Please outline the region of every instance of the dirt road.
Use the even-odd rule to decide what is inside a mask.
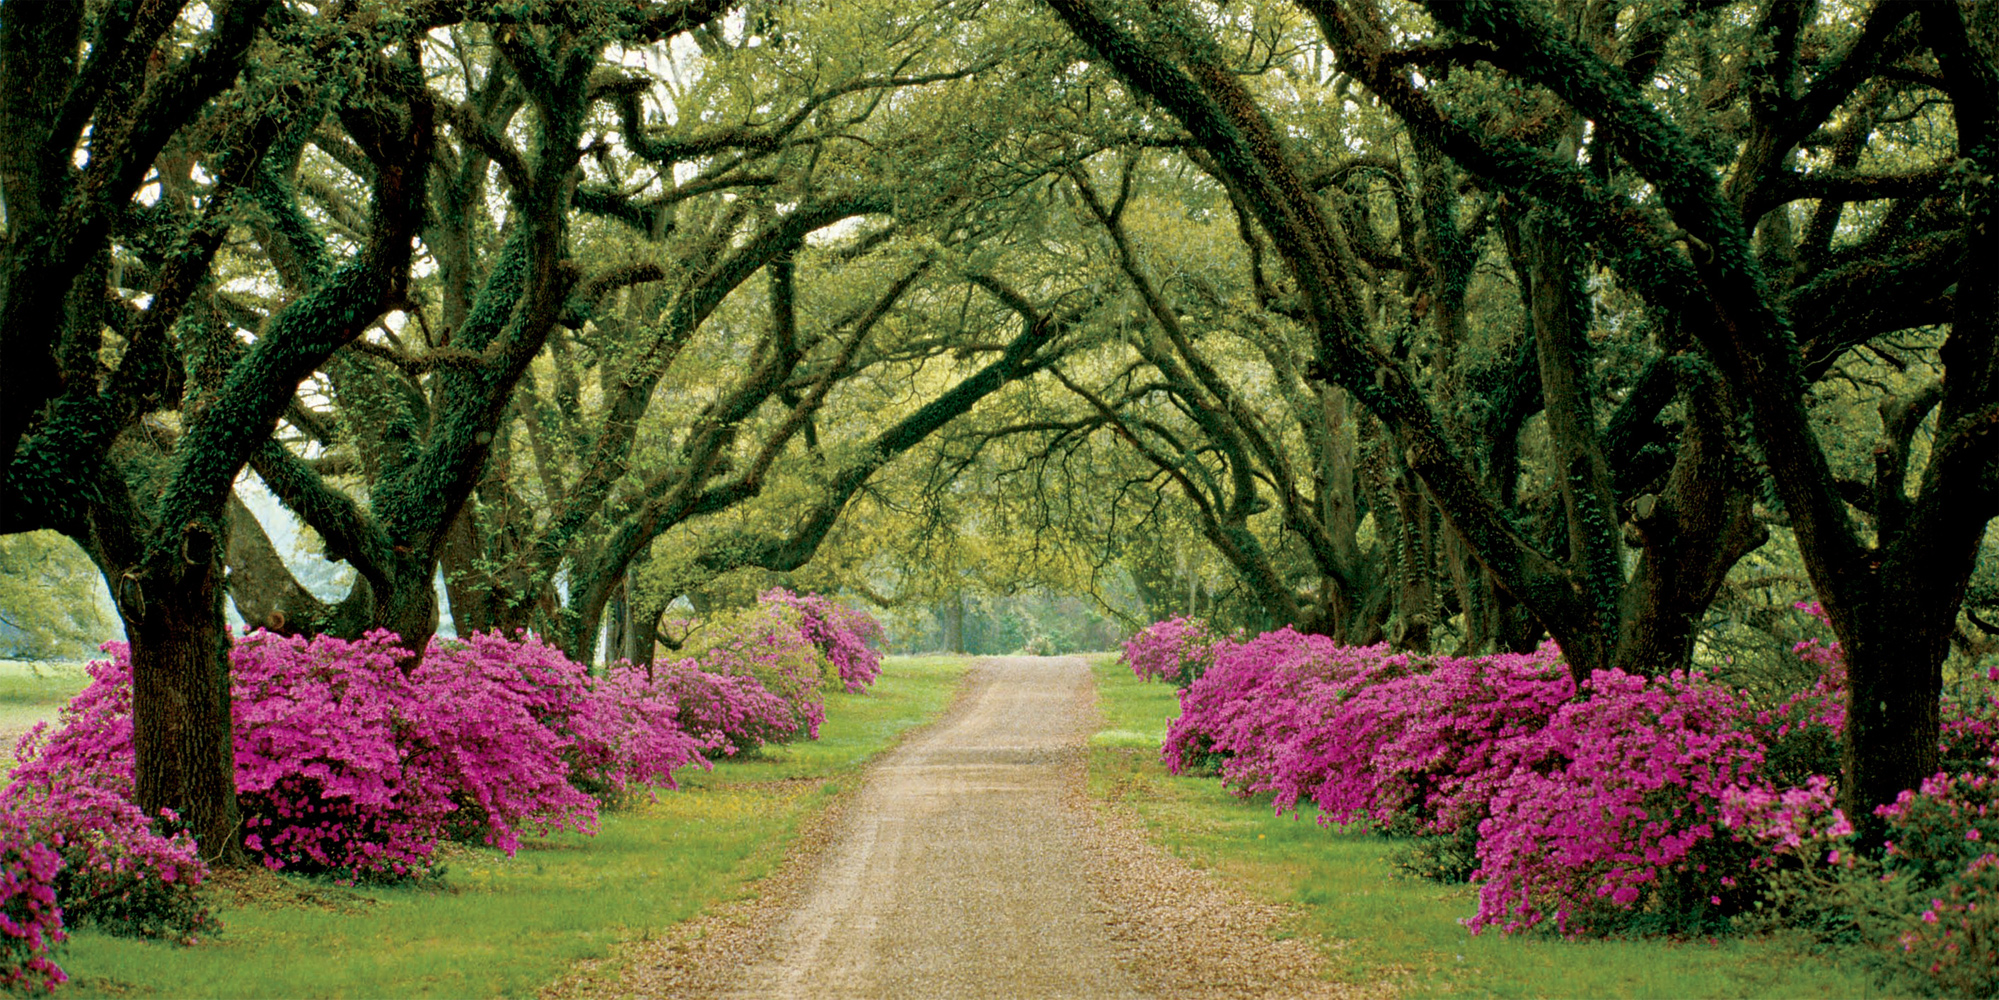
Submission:
[[[1079,659],[1027,658],[988,659],[976,667],[966,699],[952,715],[895,750],[875,767],[800,902],[774,931],[769,957],[743,970],[731,993],[743,997],[1135,997],[1143,993],[1120,966],[1103,909],[1090,891],[1082,842],[1088,819],[1065,805],[1065,793],[1089,718],[1090,676]]]
[[[1211,872],[1192,868],[1151,842],[1136,816],[1092,801],[1085,792],[1086,738],[1096,721],[1090,668],[1080,658],[985,658],[971,667],[965,692],[946,716],[876,762],[854,798],[808,829],[784,866],[760,882],[756,896],[628,946],[617,972],[601,980],[587,967],[543,993],[551,999],[584,996],[778,998],[1157,998],[1161,1000],[1367,1000],[1393,994],[1390,982],[1357,986],[1330,981],[1318,943],[1295,932],[1290,911],[1252,899]]]

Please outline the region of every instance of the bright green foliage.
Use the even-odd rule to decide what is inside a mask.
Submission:
[[[116,637],[113,624],[102,602],[100,573],[78,546],[50,530],[0,536],[0,657],[35,660],[80,658],[90,655],[98,644]]]

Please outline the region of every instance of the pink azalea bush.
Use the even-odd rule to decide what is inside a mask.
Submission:
[[[1213,665],[1216,654],[1225,646],[1226,638],[1216,633],[1204,620],[1178,616],[1148,625],[1124,644],[1123,661],[1142,679],[1167,681],[1182,689],[1187,688]]]
[[[523,832],[595,831],[599,803],[615,803],[634,785],[673,785],[676,768],[707,763],[703,752],[735,753],[817,732],[824,710],[818,687],[821,650],[852,691],[877,676],[879,625],[820,599],[789,595],[721,625],[702,658],[656,669],[616,663],[600,678],[533,637],[488,635],[434,642],[420,662],[383,630],[354,641],[248,633],[230,651],[236,776],[246,848],[271,869],[330,873],[346,879],[418,878],[434,870],[436,844],[446,837],[477,839],[513,854]],[[170,814],[153,823],[134,806],[130,659],[124,644],[110,643],[110,658],[90,664],[91,683],[62,712],[60,728],[38,726],[19,742],[13,781],[0,795],[0,980],[51,988],[65,977],[47,955],[71,924],[92,923],[114,933],[190,941],[218,925],[198,890],[210,872]]]
[[[1470,873],[1480,885],[1480,903],[1468,926],[1514,932],[1546,926],[1567,934],[1641,930],[1713,930],[1751,913],[1811,925],[1830,942],[1882,941],[1884,923],[1902,922],[1893,939],[1925,989],[1984,992],[1999,931],[1999,863],[1991,855],[1999,831],[1999,677],[1944,695],[1941,755],[1949,770],[1879,810],[1892,832],[1884,857],[1870,856],[1834,802],[1848,691],[1839,644],[1807,639],[1794,652],[1818,672],[1809,686],[1771,703],[1690,672],[1652,678],[1598,671],[1577,693],[1552,644],[1526,656],[1420,658],[1381,647],[1347,648],[1284,628],[1246,641],[1211,638],[1183,619],[1148,628],[1127,645],[1125,660],[1141,678],[1176,680],[1188,656],[1206,657],[1207,667],[1180,692],[1182,715],[1170,725],[1161,757],[1174,772],[1209,771],[1243,795],[1269,793],[1280,812],[1315,805],[1322,823],[1362,821],[1448,845],[1463,857],[1403,866],[1425,874]]]
[[[1906,928],[1895,938],[1900,957],[1922,981],[1944,996],[1999,996],[1999,855],[1987,852],[1972,860],[1962,875],[1941,886],[1923,909],[1906,921]]]
[[[797,611],[799,632],[826,657],[849,693],[864,691],[879,676],[881,656],[875,648],[885,636],[882,624],[867,612],[849,608],[819,594],[796,594],[784,588],[775,588],[758,596],[760,603],[782,605]]]
[[[1762,856],[1750,860],[1750,869],[1771,868],[1791,861],[1802,867],[1817,864],[1822,858],[1835,865],[1852,853],[1846,840],[1855,831],[1838,806],[1832,779],[1825,775],[1813,775],[1802,785],[1779,789],[1768,785],[1735,786],[1723,794],[1719,812],[1722,823],[1738,838],[1758,846]],[[1725,888],[1737,888],[1734,879]]]
[[[428,695],[410,708],[415,727],[406,758],[449,788],[454,807],[445,818],[453,839],[476,840],[513,854],[523,828],[542,836],[561,829],[595,833],[598,803],[572,783],[572,769],[581,756],[603,757],[605,748],[585,745],[578,732],[608,737],[589,724],[596,688],[585,667],[529,635],[513,641],[491,632],[456,641],[435,643],[409,677],[414,688]]]
[[[25,780],[11,785],[0,800],[0,812],[55,850],[62,863],[53,880],[65,927],[92,926],[111,934],[191,943],[221,927],[200,889],[210,872],[185,830],[163,835],[126,796],[87,784],[50,788]],[[173,827],[175,818],[168,812],[158,826]]]
[[[1980,690],[1946,692],[1941,707],[1940,763],[1946,769],[1954,772],[1978,767],[1999,758],[1999,666],[1988,670],[1985,686]]]
[[[1892,968],[1924,989],[1947,995],[1988,996],[1999,994],[1999,855],[1999,759],[1987,759],[1985,766],[1958,774],[1938,773],[1875,812],[1888,822],[1888,848],[1880,861],[1881,879],[1901,884],[1900,906],[1888,908],[1887,953]]]
[[[1764,747],[1743,726],[1754,715],[1742,697],[1691,673],[1648,679],[1613,670],[1592,674],[1585,697],[1562,705],[1538,732],[1506,741],[1495,756],[1495,768],[1504,772],[1479,829],[1480,905],[1468,926],[1521,930],[1551,918],[1565,934],[1609,929],[1647,912],[1672,920],[1699,915],[1703,904],[1719,905],[1723,878],[1746,866],[1749,853],[1727,834],[1721,813],[1724,797],[1736,788],[1757,783]]]
[[[1345,647],[1286,628],[1243,642],[1217,641],[1212,666],[1182,692],[1182,715],[1170,725],[1161,758],[1177,773],[1209,765],[1241,793],[1271,792],[1280,812],[1311,800],[1326,822],[1409,820],[1430,833],[1445,833],[1484,818],[1483,799],[1489,796],[1496,747],[1517,734],[1537,729],[1574,691],[1552,643],[1528,655],[1426,659],[1392,651],[1387,646]]]
[[[788,702],[764,688],[753,676],[705,671],[692,659],[653,668],[657,688],[675,704],[677,726],[703,751],[730,756],[754,752],[765,744],[788,742],[798,733],[800,723]]]
[[[38,723],[19,739],[13,753],[18,763],[5,796],[12,799],[18,786],[34,786],[46,790],[88,784],[129,798],[133,795],[132,756],[132,689],[129,660],[123,643],[106,643],[103,650],[113,654],[112,659],[92,661],[85,668],[92,681],[58,713],[58,727],[52,729],[45,723]]]
[[[594,832],[598,804],[570,781],[574,723],[589,700],[592,686],[585,670],[534,639],[515,641],[491,635],[434,644],[418,663],[384,630],[351,642],[325,636],[308,639],[258,632],[244,637],[231,653],[236,691],[238,786],[248,832],[245,844],[271,867],[334,872],[352,877],[393,878],[424,875],[433,867],[434,845],[442,837],[477,839],[513,854],[523,829],[543,834],[559,829]]]
[[[784,704],[793,724],[777,739],[768,739],[763,742],[781,742],[798,738],[817,739],[824,716],[819,650],[801,629],[801,613],[784,603],[764,602],[750,608],[711,616],[686,648],[701,671],[751,679]]]
[[[589,695],[570,723],[576,743],[567,756],[571,782],[606,805],[623,802],[633,785],[679,787],[673,773],[685,765],[711,766],[702,751],[713,749],[688,723],[686,707],[674,690],[658,681],[652,671],[619,661],[592,682]]]
[[[238,793],[248,849],[269,867],[371,879],[419,877],[433,870],[435,845],[448,836],[478,839],[513,853],[522,831],[594,830],[598,805],[585,789],[621,790],[628,782],[669,780],[673,768],[699,761],[699,741],[676,726],[671,698],[616,677],[601,681],[538,640],[488,636],[435,644],[420,664],[382,630],[351,642],[331,637],[285,637],[261,631],[244,636],[231,651]],[[83,784],[131,797],[130,660],[122,644],[108,644],[113,659],[91,665],[93,682],[65,712],[63,728],[37,743],[18,775],[63,791]]]
[[[1321,681],[1333,684],[1336,690],[1370,668],[1387,647],[1343,647],[1322,636],[1301,634],[1287,627],[1241,642],[1224,642],[1217,649],[1212,667],[1181,692],[1182,715],[1169,726],[1161,757],[1174,772],[1213,770],[1243,794],[1267,790],[1278,769],[1278,752],[1313,719],[1299,708]]]
[[[1886,848],[1878,858],[1861,851],[1851,825],[1835,806],[1832,778],[1816,775],[1799,788],[1743,790],[1728,803],[1726,822],[1766,853],[1752,861],[1751,870],[1764,877],[1767,905],[1785,926],[1805,927],[1827,942],[1878,948],[1882,967],[1910,989],[1947,995],[1992,995],[1998,991],[1999,875],[1992,852],[1999,837],[1999,750],[1986,736],[1999,721],[1999,701],[1989,689],[1944,697],[1941,756],[1948,767],[1874,812],[1887,822]],[[1843,709],[1827,709],[1819,718],[1836,730],[1844,722]],[[1826,700],[1843,707],[1843,691]],[[1999,683],[1999,668],[1985,678]]]
[[[1925,780],[1919,789],[1902,791],[1895,802],[1877,808],[1875,813],[1887,819],[1888,841],[1884,859],[1886,866],[1925,886],[1942,885],[1963,874],[1969,864],[1999,848],[1999,768],[1989,766],[1978,771],[1956,774],[1940,773]]]
[[[37,988],[52,991],[69,978],[48,954],[67,938],[55,883],[62,861],[56,849],[24,818],[10,811],[0,811],[0,988]]]
[[[1292,742],[1278,786],[1278,804],[1309,796],[1327,821],[1344,823],[1367,818],[1386,825],[1399,820],[1422,833],[1445,834],[1482,820],[1497,777],[1500,749],[1540,729],[1557,707],[1572,698],[1574,686],[1552,642],[1533,653],[1467,658],[1410,659],[1406,654],[1387,654],[1353,680],[1383,679],[1332,688],[1321,721]]]
[[[258,631],[242,637],[231,653],[237,785],[248,849],[271,869],[334,873],[353,878],[421,877],[433,869],[435,845],[444,838],[457,791],[449,782],[449,762],[429,738],[438,708],[427,704],[462,692],[424,691],[406,669],[411,656],[384,630],[351,642],[326,636],[305,639]],[[123,650],[113,649],[121,668],[128,667]]]
[[[1745,697],[1691,674],[1650,680],[1615,672],[1597,674],[1580,700],[1552,643],[1531,654],[1465,658],[1412,656],[1381,645],[1356,649],[1282,628],[1245,642],[1213,641],[1211,666],[1182,692],[1182,716],[1171,724],[1161,756],[1175,772],[1209,767],[1241,794],[1269,793],[1280,812],[1315,805],[1322,822],[1368,821],[1390,829],[1451,839],[1477,861],[1426,866],[1472,874],[1481,882],[1481,907],[1468,924],[1518,931],[1550,919],[1565,932],[1605,930],[1647,915],[1677,921],[1724,912],[1752,893],[1735,874],[1760,850],[1720,822],[1724,798],[1744,788],[1765,788],[1763,730],[1824,730],[1828,709],[1823,699],[1799,698],[1759,718]],[[1167,679],[1193,631],[1182,621],[1143,632],[1126,655],[1139,675]]]

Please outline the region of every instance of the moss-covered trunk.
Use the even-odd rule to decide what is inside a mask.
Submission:
[[[1669,480],[1661,493],[1641,495],[1632,504],[1631,524],[1641,549],[1637,566],[1624,591],[1615,663],[1629,673],[1660,674],[1690,666],[1696,633],[1729,571],[1744,555],[1762,545],[1769,534],[1754,517],[1751,469],[1732,444],[1731,427],[1737,418],[1727,391],[1711,368],[1687,360],[1681,380],[1689,420]]]
[[[375,626],[393,631],[401,638],[403,646],[421,655],[440,623],[434,583],[435,563],[427,559],[403,558],[392,577],[394,584],[389,594],[376,594]]]
[[[240,833],[235,784],[228,653],[230,642],[222,611],[223,586],[219,563],[211,558],[192,565],[177,555],[178,571],[124,582],[120,604],[132,656],[135,801],[150,817],[170,808],[194,835],[205,859],[226,861],[238,858]]]

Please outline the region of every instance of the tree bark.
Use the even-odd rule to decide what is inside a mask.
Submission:
[[[211,861],[240,860],[240,817],[236,803],[234,746],[230,704],[229,637],[222,613],[223,588],[219,549],[211,534],[199,529],[185,533],[182,551],[153,560],[150,566],[117,579],[117,602],[130,644],[133,674],[134,775],[136,804],[150,817],[171,809],[197,840],[203,857]]]
[[[1732,445],[1734,413],[1726,388],[1712,368],[1691,357],[1680,362],[1688,422],[1667,486],[1661,495],[1643,495],[1634,502],[1631,521],[1642,548],[1638,564],[1623,596],[1615,662],[1628,671],[1655,674],[1686,667],[1691,661],[1694,643],[1705,614],[1735,563],[1765,542],[1769,534],[1754,517],[1751,471]]]
[[[954,591],[944,606],[944,644],[948,652],[963,654],[967,652],[965,623],[966,611],[964,595],[962,591]]]

